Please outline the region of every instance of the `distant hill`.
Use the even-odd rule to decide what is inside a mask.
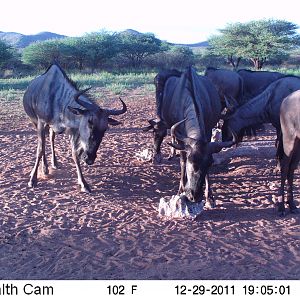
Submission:
[[[167,43],[174,46],[184,46],[194,48],[208,47],[208,42],[206,41],[202,41],[204,42],[200,42],[191,44],[183,44],[168,42]],[[123,31],[122,30],[121,34],[125,34],[130,35],[130,34],[134,35],[138,35],[142,34],[141,32],[131,29],[127,29]]]
[[[202,41],[204,42],[200,42],[191,44],[187,44],[173,43],[169,43],[170,45],[177,46],[182,46],[194,48],[208,47],[208,42],[206,41]]]
[[[47,40],[50,39],[59,39],[67,37],[67,36],[54,33],[50,32],[43,32],[33,35],[25,35],[20,33],[10,32],[4,32],[0,31],[0,39],[2,39],[6,41],[13,46],[19,49],[22,49],[26,47],[30,44],[34,42]],[[192,44],[181,44],[168,42],[170,45],[183,46],[191,47],[192,48],[207,47],[208,45],[207,41],[203,41],[205,42],[201,42]],[[141,32],[131,29],[127,29],[121,32],[123,34],[127,34],[138,35],[142,34]]]
[[[33,35],[24,35],[19,33],[11,32],[4,32],[0,31],[0,39],[2,39],[6,41],[13,46],[20,49],[27,47],[30,44],[37,41],[42,41],[50,39],[57,39],[64,38],[67,36],[57,34],[55,33],[47,32],[43,32]]]

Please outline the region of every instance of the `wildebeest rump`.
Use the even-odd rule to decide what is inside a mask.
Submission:
[[[223,108],[226,107],[241,105],[243,97],[243,80],[237,72],[226,69],[219,69],[211,67],[207,67],[204,75],[208,77],[212,82],[215,86],[218,92],[222,102]]]
[[[96,158],[96,153],[98,149],[108,125],[117,125],[121,123],[110,118],[109,115],[119,115],[125,113],[127,109],[125,103],[121,100],[123,107],[121,110],[110,110],[102,109],[91,100],[85,93],[87,91],[79,91],[75,85],[58,65],[52,64],[45,73],[32,81],[25,92],[23,100],[24,109],[37,129],[38,141],[36,161],[30,176],[29,187],[34,187],[37,183],[37,172],[41,158],[43,163],[43,170],[44,174],[48,174],[48,166],[45,154],[45,140],[46,130],[50,128],[50,137],[52,156],[51,160],[53,168],[57,168],[57,163],[54,150],[54,139],[56,133],[67,133],[70,137],[73,158],[77,169],[78,181],[82,191],[89,192],[90,188],[83,176],[80,165],[80,159],[89,165],[93,164]]]
[[[248,101],[250,99],[255,97],[264,91],[268,86],[268,85],[277,80],[286,76],[286,75],[278,72],[262,71],[255,71],[244,69],[240,69],[237,73],[243,80],[243,101],[244,103]]]
[[[240,141],[242,138],[242,129],[248,126],[264,123],[271,123],[276,128],[278,136],[280,132],[280,106],[284,98],[294,91],[300,89],[300,77],[294,76],[286,76],[270,84],[264,92],[250,100],[246,103],[238,108],[232,115],[227,116],[223,126],[224,128],[224,139],[229,140],[232,136],[232,131]]]
[[[242,138],[242,129],[248,126],[264,123],[271,123],[276,128],[277,136],[277,158],[280,158],[280,154],[282,151],[280,118],[280,107],[283,99],[293,92],[300,89],[300,77],[292,76],[286,76],[270,84],[265,91],[248,102],[236,110],[234,114],[228,117],[224,122],[224,133],[227,133],[224,137],[225,141],[230,139],[233,132],[236,141],[240,141]],[[279,210],[281,210],[283,206],[279,206]]]
[[[165,128],[172,127],[172,131],[175,135],[178,142],[171,145],[181,151],[181,177],[179,189],[179,193],[185,192],[189,200],[196,202],[201,201],[203,194],[202,188],[205,180],[206,184],[206,199],[213,202],[209,185],[208,170],[212,162],[212,153],[220,151],[224,147],[229,147],[233,144],[232,142],[218,143],[211,143],[210,141],[213,127],[215,126],[221,115],[221,104],[219,96],[214,86],[206,77],[197,75],[194,69],[190,68],[187,71],[182,73],[180,77],[175,76],[171,76],[165,81],[160,106],[160,114],[159,119],[161,124],[165,124]],[[162,135],[161,140],[163,139],[164,135]]]
[[[293,184],[294,172],[298,165],[300,158],[300,90],[297,90],[285,98],[282,102],[280,109],[280,119],[281,129],[282,137],[281,135],[282,150],[279,154],[280,165],[281,173],[281,185],[279,191],[279,204],[280,208],[279,210],[283,215],[285,210],[284,203],[284,186],[287,179],[287,202],[289,206],[291,212],[299,212],[294,202],[293,193]]]

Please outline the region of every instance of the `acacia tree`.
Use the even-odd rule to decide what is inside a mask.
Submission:
[[[66,38],[62,40],[61,40],[65,47],[61,47],[61,52],[62,60],[67,62],[68,61],[69,66],[72,66],[76,68],[79,68],[79,70],[83,70],[84,66],[86,63],[88,59],[87,50],[88,50],[84,39],[80,37],[69,37],[71,38]]]
[[[98,68],[118,53],[118,48],[117,44],[116,35],[108,33],[103,31],[99,33],[92,33],[88,34],[82,38],[83,45],[83,49],[85,49],[86,53],[86,59],[88,64],[91,68],[92,72],[97,68]]]
[[[267,60],[275,58],[284,54],[289,50],[300,44],[300,38],[296,31],[297,25],[287,21],[277,20],[270,19],[272,20],[265,20],[253,21],[246,23],[240,23],[230,24],[225,28],[220,30],[221,35],[216,36],[212,36],[209,40],[210,49],[211,53],[227,58],[228,62],[236,69],[238,67],[239,63],[242,58],[250,60],[256,69],[261,69],[263,65]]]
[[[62,40],[52,39],[54,40],[49,40],[33,43],[28,46],[23,50],[22,59],[24,63],[40,68],[46,68],[55,61],[59,62],[64,65],[62,58],[63,49],[65,45]]]
[[[165,44],[160,40],[156,38],[154,34],[150,33],[145,33],[145,34],[137,32],[132,33],[130,32],[123,32],[118,35],[119,45],[119,54],[129,60],[131,64],[131,66],[136,67],[140,66],[142,62],[145,58],[149,56],[160,52],[166,50]]]

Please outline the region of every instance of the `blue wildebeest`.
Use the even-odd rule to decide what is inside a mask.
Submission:
[[[45,73],[32,81],[24,94],[23,103],[25,111],[37,129],[38,140],[36,161],[31,173],[28,187],[34,187],[37,183],[37,175],[40,159],[43,163],[43,173],[48,174],[48,166],[45,154],[45,137],[47,129],[50,128],[50,139],[52,156],[51,160],[53,168],[57,168],[57,163],[54,150],[54,142],[55,134],[64,132],[70,136],[72,152],[72,156],[76,166],[78,178],[78,182],[83,192],[91,192],[90,188],[83,176],[80,165],[80,159],[88,165],[93,164],[96,158],[96,154],[105,132],[109,125],[117,125],[121,123],[109,117],[111,115],[119,115],[125,113],[127,109],[125,103],[121,100],[123,107],[121,110],[112,110],[102,109],[91,100],[85,93],[87,90],[83,91],[79,91],[74,83],[70,80],[62,69],[56,64],[52,64]]]
[[[279,160],[282,150],[280,118],[280,107],[283,99],[296,90],[300,89],[300,77],[292,76],[286,76],[270,84],[264,92],[250,100],[242,106],[237,109],[232,115],[228,116],[223,125],[224,129],[224,140],[230,140],[233,134],[235,137],[235,141],[241,141],[243,137],[243,130],[245,127],[263,123],[270,123],[275,127],[277,135],[276,143],[277,149],[277,153],[276,155]],[[279,205],[278,209],[280,214],[282,214],[283,205]],[[293,210],[294,209],[291,205],[289,209]]]
[[[206,77],[197,75],[194,69],[190,68],[187,71],[182,73],[180,77],[171,75],[164,82],[162,95],[159,99],[159,119],[161,124],[165,129],[170,128],[172,133],[178,142],[170,144],[180,151],[181,178],[179,188],[179,193],[185,192],[188,199],[193,202],[200,202],[203,197],[203,186],[205,181],[206,186],[205,193],[205,197],[213,207],[214,203],[209,184],[208,170],[213,161],[212,154],[218,152],[224,147],[230,147],[234,142],[210,142],[213,127],[215,126],[221,115],[221,102],[217,91],[211,82]],[[156,131],[154,137],[154,144],[158,139],[162,140],[166,133],[166,130],[160,137],[161,131]]]
[[[287,202],[289,206],[291,212],[299,212],[294,202],[293,195],[293,184],[294,172],[298,165],[300,158],[300,90],[297,90],[285,98],[282,102],[280,109],[280,116],[281,132],[282,134],[280,142],[282,146],[280,149],[279,157],[281,173],[281,185],[279,191],[279,201],[280,211],[283,216],[285,210],[284,203],[284,186],[287,179]]]
[[[286,75],[278,72],[260,71],[253,71],[245,69],[241,69],[237,71],[238,75],[243,79],[243,96],[244,102],[246,102],[250,99],[255,97],[264,91],[268,86],[268,85],[277,80],[286,76]]]
[[[161,112],[164,94],[164,87],[167,80],[171,77],[179,77],[183,74],[177,70],[173,69],[174,70],[162,70],[155,76],[154,80],[156,100],[156,109],[157,119],[152,119],[148,121],[150,125],[142,129],[145,131],[153,131],[154,142],[153,143],[153,162],[160,163],[162,159],[161,150],[161,145],[164,138],[167,134],[167,130],[170,129],[173,124],[168,124],[161,119]],[[173,147],[171,147],[171,152],[169,158],[175,157],[175,152]]]
[[[246,102],[260,94],[268,87],[268,85],[277,80],[286,76],[286,75],[278,72],[262,71],[254,71],[246,69],[241,69],[236,71],[243,80],[243,93],[242,104],[246,103]],[[247,136],[256,135],[257,129],[261,127],[260,124],[257,124],[244,129]]]

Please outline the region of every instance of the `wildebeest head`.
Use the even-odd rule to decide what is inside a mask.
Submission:
[[[79,124],[78,131],[74,132],[76,152],[79,158],[84,162],[89,165],[93,164],[96,158],[96,154],[105,132],[108,128],[108,125],[119,125],[119,122],[109,117],[111,115],[119,115],[125,113],[127,110],[126,104],[125,104],[120,97],[120,101],[122,102],[123,108],[119,110],[110,110],[102,109],[94,103],[85,101],[80,98],[80,94],[81,95],[88,90],[78,92],[74,97],[75,101],[85,109],[70,107],[69,105],[68,109],[74,114],[79,117]]]
[[[235,143],[231,142],[208,142],[202,139],[197,139],[186,137],[180,137],[175,134],[176,127],[180,124],[186,121],[185,119],[173,125],[171,129],[171,134],[180,142],[175,144],[170,142],[170,145],[179,150],[185,151],[186,155],[186,161],[185,170],[186,178],[185,182],[184,191],[188,199],[193,202],[201,202],[203,197],[203,187],[207,173],[209,168],[213,162],[212,154],[219,152],[223,148],[232,146]]]

